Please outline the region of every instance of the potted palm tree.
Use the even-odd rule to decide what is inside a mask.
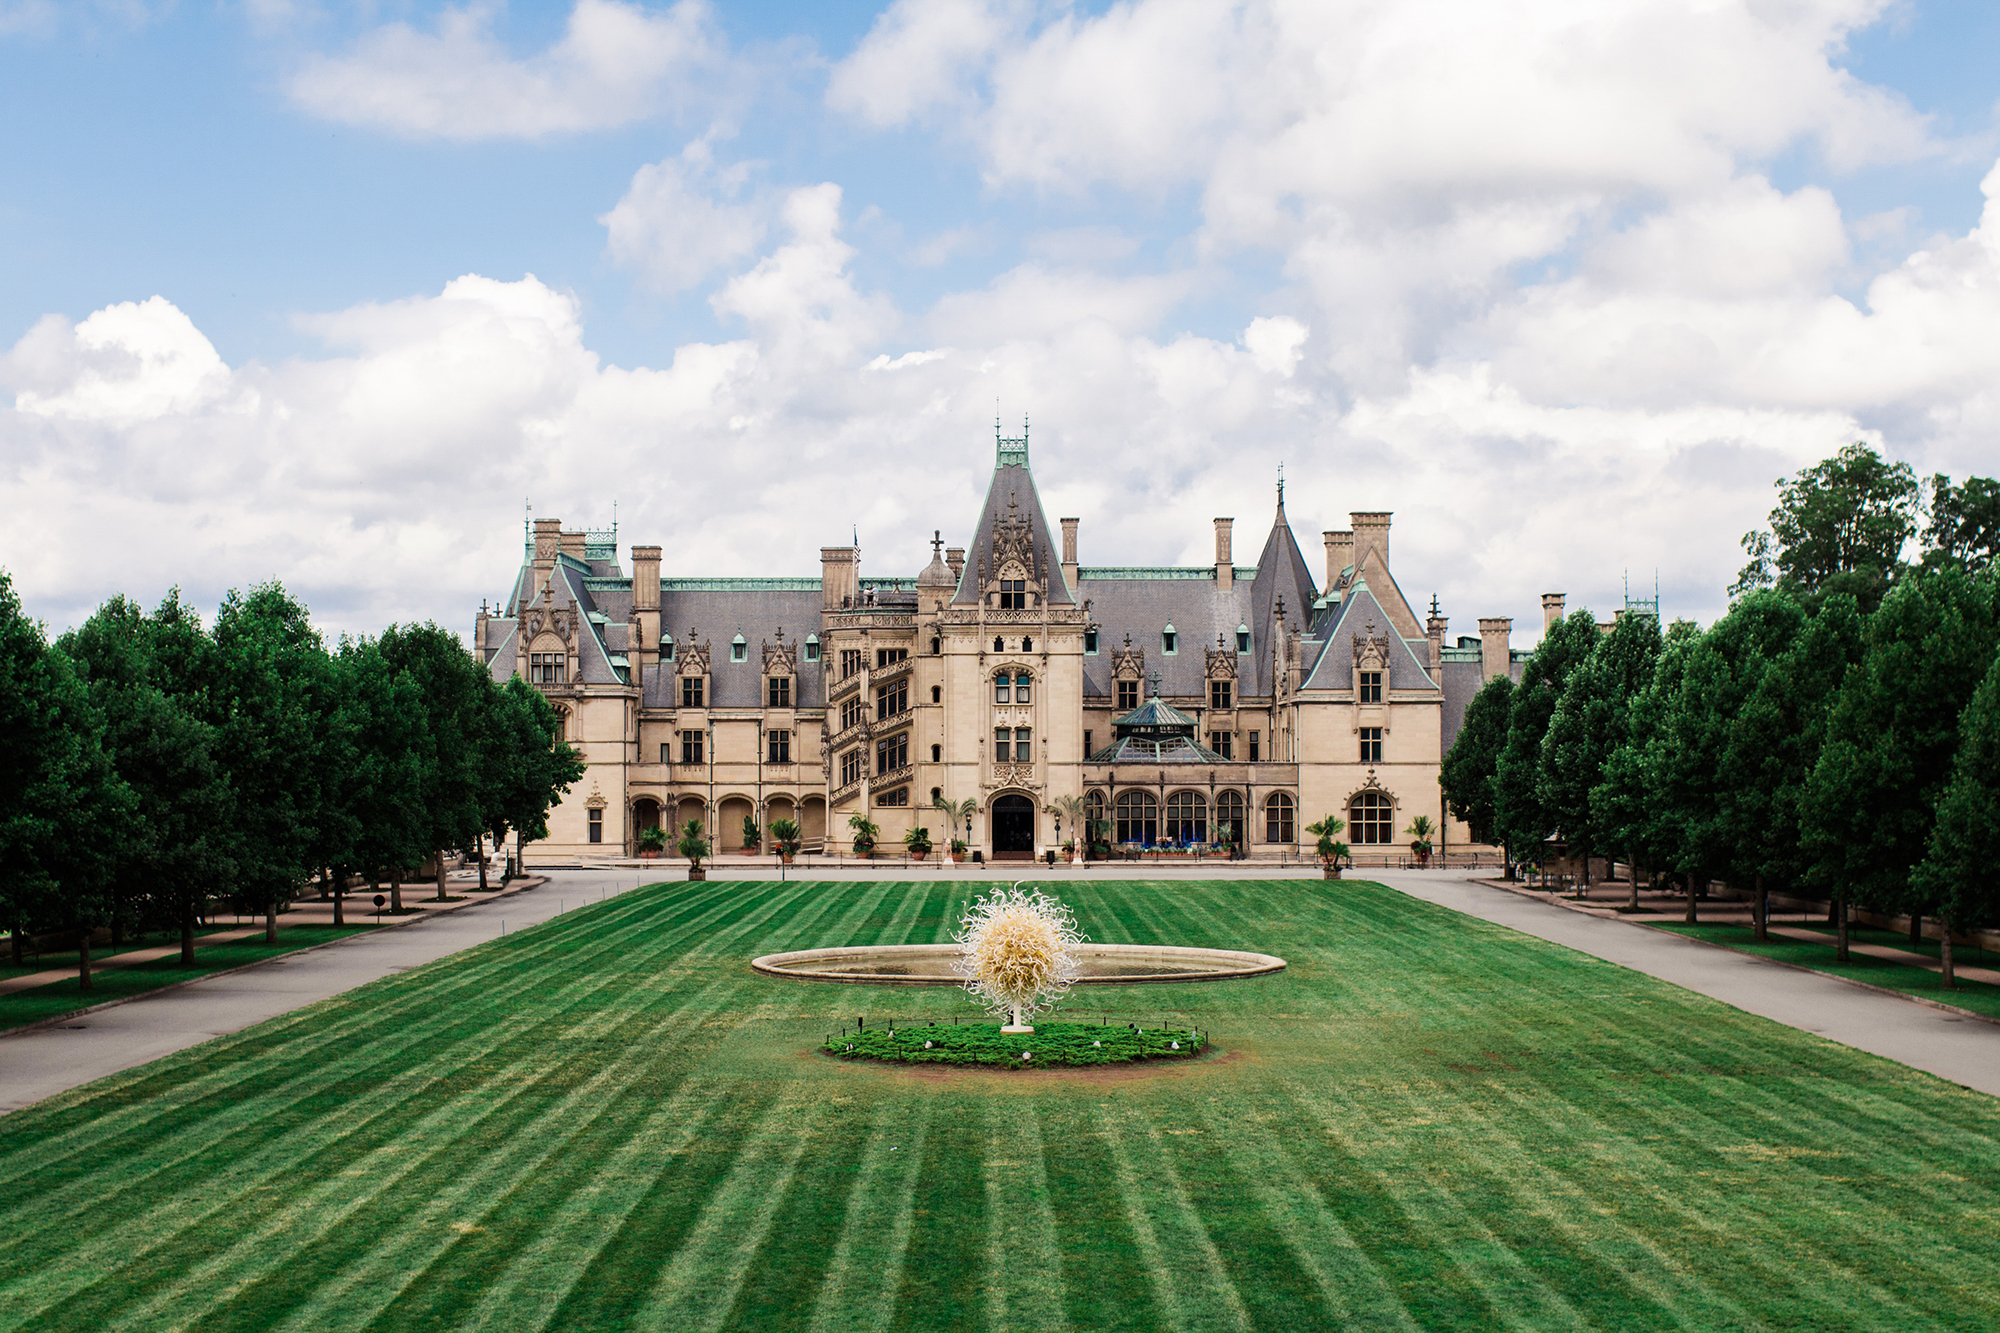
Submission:
[[[744,853],[752,855],[756,853],[762,840],[762,834],[753,817],[746,814],[743,820]]]
[[[1410,849],[1417,861],[1419,867],[1427,867],[1432,850],[1432,839],[1437,830],[1432,821],[1424,814],[1414,816],[1412,824],[1404,831],[1412,838]]]
[[[1067,861],[1074,862],[1074,837],[1065,841],[1062,837],[1062,821],[1068,817],[1073,833],[1079,831],[1085,820],[1085,805],[1081,796],[1072,793],[1055,797],[1044,809],[1056,817],[1056,835],[1062,846]]]
[[[874,848],[880,835],[880,828],[858,811],[849,816],[848,823],[853,833],[852,844],[853,852],[857,857],[865,859],[872,858]]]
[[[700,819],[689,819],[683,827],[676,848],[677,852],[689,861],[688,880],[693,881],[705,881],[706,873],[701,862],[710,855],[710,843],[703,835],[703,829]]]
[[[967,845],[963,839],[954,837],[949,840],[948,848],[951,859],[955,864],[963,862],[967,853]]]
[[[801,840],[801,830],[796,821],[781,818],[770,821],[769,831],[774,847],[785,864],[791,864],[800,846]]]
[[[927,858],[931,851],[930,833],[926,827],[918,826],[911,829],[904,835],[903,841],[911,860],[921,860]]]
[[[641,859],[657,859],[662,855],[667,845],[667,835],[665,830],[656,824],[640,830],[637,839],[637,853]]]
[[[1348,845],[1337,840],[1337,835],[1344,827],[1344,821],[1329,815],[1317,823],[1306,826],[1305,831],[1317,838],[1316,851],[1321,860],[1325,879],[1340,879],[1341,863],[1351,853]]]
[[[970,818],[977,810],[977,801],[970,797],[958,802],[949,801],[940,796],[934,796],[931,805],[944,814],[947,829],[952,835],[949,845],[954,862],[962,862],[967,850],[966,842],[955,834],[962,824],[969,831]]]

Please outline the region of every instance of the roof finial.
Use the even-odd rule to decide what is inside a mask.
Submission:
[[[1277,506],[1280,513],[1284,511],[1284,464],[1281,460],[1278,465],[1277,486]]]
[[[1159,698],[1159,689],[1161,678],[1161,674],[1156,670],[1148,676],[1152,697]]]
[[[941,559],[941,550],[942,546],[941,537],[941,530],[934,529],[933,546],[934,560]]]

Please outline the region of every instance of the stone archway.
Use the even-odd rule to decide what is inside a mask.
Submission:
[[[745,850],[744,835],[744,820],[754,816],[754,807],[749,799],[739,796],[731,796],[723,799],[718,806],[717,827],[713,833],[716,850],[740,854]]]
[[[992,846],[991,857],[994,861],[1017,860],[1033,860],[1036,832],[1036,808],[1032,798],[1016,793],[1007,793],[994,797],[989,809],[989,826]]]
[[[827,824],[827,807],[823,797],[809,796],[802,800],[797,817],[801,827],[801,840],[808,846],[818,848],[824,846]]]

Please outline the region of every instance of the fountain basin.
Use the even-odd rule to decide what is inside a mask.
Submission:
[[[798,980],[872,985],[961,986],[965,979],[952,969],[959,952],[957,944],[935,944],[839,947],[771,954],[752,959],[751,967],[760,974]],[[1081,965],[1077,985],[1168,984],[1229,980],[1274,973],[1287,967],[1284,959],[1254,952],[1168,946],[1083,943],[1076,949]]]

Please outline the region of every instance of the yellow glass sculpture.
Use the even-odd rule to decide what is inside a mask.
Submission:
[[[963,987],[986,1007],[1013,1021],[1002,1026],[1003,1033],[1033,1032],[1025,1018],[1054,1004],[1077,979],[1080,965],[1075,946],[1083,942],[1069,908],[1041,891],[1024,891],[1018,885],[978,899],[961,920],[959,932],[953,937],[960,950],[953,969],[966,979]]]

